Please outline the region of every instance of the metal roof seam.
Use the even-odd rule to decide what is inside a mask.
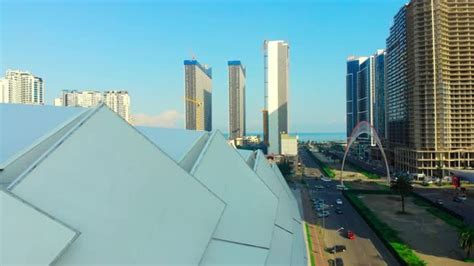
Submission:
[[[0,163],[0,170],[4,169],[9,165],[23,156],[24,154],[33,149],[37,146],[60,130],[76,120],[76,119],[90,111],[92,111],[88,109],[84,109],[84,111],[79,113],[73,117],[67,120],[55,128],[45,135],[39,138],[32,144],[27,147],[24,148],[17,152],[12,156],[4,162]]]
[[[178,161],[178,163],[182,162],[185,157],[186,157],[196,144],[200,142],[202,139],[206,138],[210,138],[209,133],[210,132],[207,132],[201,136],[194,141],[193,143],[181,157]]]
[[[17,185],[32,171],[45,159],[58,147],[68,138],[79,128],[83,125],[85,121],[86,121],[96,113],[99,109],[103,107],[103,103],[95,108],[91,109],[85,116],[84,118],[83,118],[67,132],[54,144],[34,162],[21,174],[6,188],[11,191],[16,185]]]
[[[215,240],[225,242],[241,245],[257,248],[262,249],[269,250],[269,248],[261,246],[249,244],[240,242],[232,241],[224,239],[218,238],[212,238]]]
[[[220,132],[221,131],[217,130],[213,132],[212,132],[211,136],[210,136],[200,154],[191,169],[190,174],[194,175],[194,174],[199,166],[204,156],[207,151],[210,144],[218,132]]]

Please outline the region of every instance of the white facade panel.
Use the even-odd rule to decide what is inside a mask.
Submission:
[[[12,195],[4,191],[0,190],[0,265],[7,266],[30,265],[50,265],[65,248],[77,237],[78,233],[72,229],[62,224]]]
[[[270,248],[266,262],[266,265],[291,265],[292,258],[292,254],[293,234],[292,234],[275,225],[272,241],[271,248]]]
[[[178,163],[202,136],[208,134],[207,132],[189,130],[177,129],[161,128],[149,127],[137,126],[136,128],[167,154]]]
[[[56,149],[52,152],[21,181],[11,191],[66,223],[72,225],[81,232],[81,236],[58,260],[56,265],[117,264],[198,264],[225,207],[224,203],[125,122],[106,108],[101,108]]]
[[[265,265],[266,258],[268,253],[268,249],[265,249],[223,241],[217,240],[212,240],[200,264],[201,266],[214,265],[218,266],[223,265],[241,265],[252,266]]]
[[[228,241],[269,248],[272,234],[272,226],[274,222],[277,209],[278,200],[256,174],[245,162],[234,148],[227,144],[226,139],[219,132],[215,132],[204,150],[194,169],[191,173],[212,191],[226,202],[226,208],[214,235],[214,238],[223,239]]]
[[[78,116],[87,110],[80,108],[61,108],[50,106],[24,105],[8,104],[0,104],[0,169],[3,168],[4,164],[13,157],[28,148],[42,138],[60,128],[64,124]]]

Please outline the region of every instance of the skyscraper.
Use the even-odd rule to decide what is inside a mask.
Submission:
[[[265,95],[266,103],[265,110],[268,111],[268,154],[281,154],[281,133],[288,133],[288,111],[289,77],[289,46],[287,42],[279,40],[280,41],[264,41],[264,56],[265,78]]]
[[[350,136],[354,128],[359,122],[366,121],[377,130],[378,136],[383,137],[385,119],[384,118],[384,83],[385,67],[384,62],[385,50],[377,50],[376,53],[368,57],[360,57],[350,56],[347,60],[346,91],[346,98],[347,104],[346,108],[347,126],[347,136]],[[373,136],[366,134],[362,134],[358,139],[360,143],[375,146],[375,142]]]
[[[386,54],[385,50],[378,50],[374,55],[374,94],[375,92],[374,101],[374,111],[373,125],[377,132],[379,137],[382,139],[386,139],[386,133],[385,110],[385,74],[386,76],[385,67],[385,58]]]
[[[245,85],[246,72],[245,68],[240,61],[228,61],[229,79],[229,139],[233,139],[245,136],[246,129],[245,104],[245,97],[246,83]]]
[[[474,50],[474,2],[464,0],[442,1],[434,1],[412,0],[406,9],[407,62],[408,104],[408,148],[395,148],[395,161],[397,168],[415,173],[424,173],[429,176],[441,176],[446,173],[442,169],[455,168],[474,167],[474,117],[472,113],[474,109],[474,74],[472,70],[474,63],[474,59],[471,54]]]
[[[184,60],[185,72],[185,112],[186,116],[185,125],[186,129],[193,130],[201,130],[212,131],[212,68],[202,65],[196,60]]]
[[[407,38],[406,33],[407,29],[406,20],[406,13],[407,5],[404,5],[394,17],[389,36],[386,40],[386,56],[385,60],[386,70],[385,86],[386,112],[386,134],[388,151],[393,162],[401,161],[404,158],[394,158],[400,154],[394,152],[395,147],[406,146],[408,143],[408,93],[407,68]]]
[[[2,94],[0,97],[1,102],[8,103],[33,104],[44,104],[44,84],[42,78],[35,76],[30,73],[25,71],[15,70],[7,70],[5,77],[2,79],[0,87],[0,94]]]
[[[348,138],[352,132],[353,128],[357,125],[358,121],[357,94],[358,78],[358,74],[360,67],[361,62],[367,59],[366,57],[360,57],[351,56],[347,58],[346,67],[347,65],[346,82],[346,134]]]

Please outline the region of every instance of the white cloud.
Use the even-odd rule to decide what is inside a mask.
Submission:
[[[132,124],[136,126],[148,126],[157,127],[174,128],[181,127],[182,123],[183,123],[184,115],[175,110],[166,110],[156,115],[140,114],[132,114]]]

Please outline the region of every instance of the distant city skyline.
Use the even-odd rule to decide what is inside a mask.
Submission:
[[[297,103],[290,106],[290,127],[292,132],[345,132],[345,58],[351,54],[372,54],[374,49],[384,47],[392,17],[406,1],[336,1],[297,2],[283,1],[270,5],[266,2],[253,3],[245,1],[226,3],[182,1],[178,3],[162,1],[158,2],[135,3],[130,1],[100,3],[94,1],[85,3],[8,1],[2,1],[2,10],[9,10],[2,13],[2,61],[0,73],[4,73],[8,69],[20,69],[29,71],[45,80],[45,103],[51,105],[62,90],[85,90],[97,88],[109,88],[128,91],[132,97],[131,113],[144,122],[158,126],[184,128],[184,110],[183,105],[184,87],[182,61],[195,55],[197,59],[213,66],[213,128],[228,132],[228,116],[227,61],[237,59],[245,62],[247,69],[247,132],[261,132],[264,85],[262,43],[266,39],[286,39],[291,45],[291,56],[290,102]],[[229,19],[235,15],[235,10],[242,10],[239,20]],[[371,27],[346,27],[354,22]],[[31,33],[28,37],[20,33],[27,27]],[[234,42],[235,36],[239,36],[239,43]],[[23,20],[16,19],[21,12]]]

